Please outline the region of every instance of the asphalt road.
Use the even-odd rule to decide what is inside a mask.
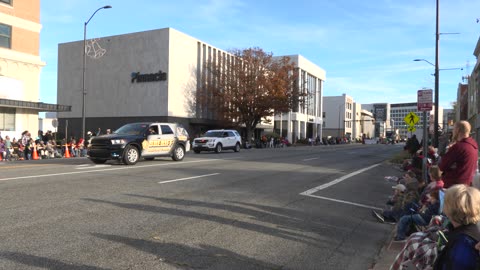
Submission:
[[[378,223],[371,217],[371,210],[383,207],[393,185],[382,178],[387,175],[400,175],[399,171],[383,162],[402,150],[400,145],[355,145],[290,147],[278,149],[252,149],[239,152],[188,154],[182,162],[175,162],[168,158],[158,158],[153,161],[142,161],[131,167],[111,162],[104,165],[95,165],[85,158],[6,162],[0,162],[0,269],[88,269],[310,269],[370,269],[393,227]]]

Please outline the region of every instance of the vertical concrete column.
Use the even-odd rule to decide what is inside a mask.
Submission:
[[[300,121],[300,126],[301,130],[299,138],[306,138],[307,136],[307,131],[306,133],[307,127],[307,122],[305,121]]]
[[[298,141],[296,140],[300,138],[299,130],[300,132],[299,125],[299,121],[295,120],[293,120],[292,123],[292,143],[296,143]]]
[[[292,125],[291,117],[291,113],[289,111],[287,118],[287,136],[286,136],[288,141],[292,143],[293,142]]]

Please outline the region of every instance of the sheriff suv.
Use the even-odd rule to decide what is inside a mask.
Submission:
[[[173,123],[162,123],[142,122],[127,124],[114,131],[112,134],[97,136],[93,137],[88,149],[88,156],[91,161],[97,164],[102,164],[109,160],[118,160],[128,165],[133,165],[141,158],[148,160],[152,160],[156,157],[169,156],[175,161],[182,161],[186,152],[190,150],[190,144],[187,131],[179,124]]]
[[[209,130],[202,137],[193,139],[192,148],[195,153],[199,153],[202,151],[214,151],[219,154],[223,149],[233,149],[236,153],[240,151],[242,143],[241,138],[239,134],[236,130]]]

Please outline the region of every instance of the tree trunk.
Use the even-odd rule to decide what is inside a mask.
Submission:
[[[254,141],[253,139],[252,141],[253,130],[249,127],[247,125],[246,130],[247,133],[246,138],[246,142],[249,142],[253,146],[255,142]]]

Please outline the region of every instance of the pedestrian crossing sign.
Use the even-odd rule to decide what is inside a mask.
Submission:
[[[404,120],[407,125],[412,126],[413,126],[418,123],[419,119],[419,117],[413,112],[411,112],[405,116]]]

